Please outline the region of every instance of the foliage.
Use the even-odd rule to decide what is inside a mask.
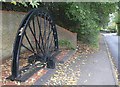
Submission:
[[[72,45],[70,41],[66,40],[59,40],[59,44],[61,47],[65,47],[69,49],[73,49],[74,50],[75,49]]]
[[[63,21],[62,21],[65,26],[67,26],[67,28],[70,28],[68,29],[74,32],[77,32],[78,36],[78,40],[80,40],[84,42],[85,43],[92,45],[97,45],[99,32],[100,28],[101,27],[102,27],[106,26],[109,20],[108,21],[109,15],[110,13],[115,11],[116,7],[116,3],[108,3],[88,2],[90,3],[86,2],[77,3],[73,2],[75,3],[65,3],[63,7],[64,7],[63,13],[65,13],[64,16],[65,17],[67,18],[62,18],[65,20]],[[59,9],[63,9],[60,7],[59,5]],[[67,19],[67,23],[66,21]]]
[[[120,36],[120,23],[118,26],[118,31],[117,35]]]
[[[60,2],[62,3],[46,3],[48,7],[47,7],[50,11],[56,20],[57,24],[59,24],[61,26],[66,27],[64,28],[71,30],[69,31],[75,32],[79,35],[76,36],[78,36],[78,40],[80,40],[85,43],[92,45],[97,45],[99,32],[100,28],[103,27],[103,28],[108,25],[109,19],[109,14],[115,12],[116,7],[116,3],[111,2],[113,3],[106,2],[108,3],[102,2],[72,2],[66,3]]]
[[[118,33],[117,33],[120,37],[120,22],[117,23]],[[120,16],[119,15],[118,20],[120,20]]]
[[[42,1],[40,0],[26,0],[28,1],[24,0],[12,0],[11,3],[15,5],[22,5],[26,7],[30,6],[31,4],[32,8],[37,8],[40,4],[38,3]],[[2,2],[6,2],[8,0],[1,0]]]
[[[114,14],[113,12],[114,17],[112,17],[112,22],[117,22],[118,20],[118,13],[117,10]]]
[[[83,41],[85,43],[92,45],[97,45],[98,38],[99,32],[99,30],[102,26],[103,28],[108,25],[109,19],[109,14],[115,12],[116,7],[116,3],[111,2],[58,2],[54,3],[50,2],[45,2],[47,3],[43,3],[46,9],[48,9],[51,13],[55,19],[55,20],[59,25],[64,27],[72,31],[77,33],[78,39],[79,40]],[[36,2],[39,0],[34,0],[34,2],[28,3],[32,5],[32,7],[36,7],[40,4]]]
[[[118,2],[118,18],[117,22],[118,28],[118,33],[117,33],[120,37],[120,2]]]
[[[69,30],[78,34],[78,40],[80,40],[85,43],[92,45],[97,45],[99,32],[100,28],[103,27],[103,28],[106,27],[109,21],[109,14],[115,12],[117,3],[111,2],[53,2],[55,3],[49,2],[43,3],[37,2],[40,0],[29,0],[30,2],[12,2],[12,3],[16,5],[21,4],[25,6],[29,6],[30,4],[33,8],[35,7],[39,7],[40,5],[45,7],[45,8],[49,10],[55,20],[56,23],[61,26],[64,27]]]

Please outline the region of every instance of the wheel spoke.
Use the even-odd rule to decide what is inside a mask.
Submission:
[[[47,49],[48,51],[49,47],[50,36],[52,32],[52,28],[49,32],[48,36],[47,37]]]
[[[46,18],[47,21],[46,26],[48,26],[47,31],[48,29],[48,32],[46,36],[46,50],[49,51],[49,42],[50,36],[52,32],[51,26],[49,20],[49,16],[47,20]]]
[[[49,31],[47,38],[48,41],[50,36],[50,35],[52,32],[51,26],[49,22],[48,21],[49,27],[48,31],[49,29],[48,33]]]
[[[49,47],[49,50],[51,48],[53,43],[54,37],[52,36]]]
[[[41,18],[40,16],[40,23],[38,18],[37,16],[37,20],[39,28],[39,41],[38,41],[40,45],[40,42],[42,39],[42,43],[41,44],[44,45],[43,43],[43,39],[41,31],[41,21],[42,23]],[[41,40],[40,39],[41,37]]]
[[[37,15],[37,21],[39,29],[39,35],[38,39],[39,41],[38,41],[40,45],[40,39],[41,37],[42,39],[41,32],[41,18],[40,16],[40,21],[39,23],[39,19]]]
[[[44,36],[43,34],[44,43],[45,49],[46,47],[46,13],[44,16]]]
[[[35,53],[35,52],[31,50],[26,46],[23,44],[20,45],[25,48],[30,51],[30,52]]]
[[[30,41],[25,31],[25,36],[29,44],[33,51],[34,51],[34,49],[31,43],[30,42]]]
[[[42,54],[44,54],[44,53],[39,44],[35,36],[35,34],[34,34],[30,25],[28,25],[30,30],[34,37],[36,44],[38,44],[39,49],[41,50]]]
[[[48,35],[46,41],[47,45],[46,49],[47,47],[47,51],[50,51],[51,45],[52,47],[53,37],[52,31],[53,33],[53,31],[51,27],[51,23],[50,25],[51,22],[49,20],[48,25],[49,26],[48,29],[49,27],[48,31]],[[52,35],[51,36],[51,34],[52,34]],[[51,39],[51,40],[50,41],[50,39]]]
[[[33,29],[35,38],[36,38],[36,34],[35,27],[35,21],[34,23],[35,19],[34,21],[35,17],[34,16],[32,21],[33,25]],[[35,39],[36,44],[35,42],[36,48],[37,53],[38,51],[37,41]],[[39,44],[39,43],[38,42],[38,44]]]
[[[32,30],[32,29],[30,25],[31,24],[28,25],[31,32],[35,40],[35,38],[36,38],[33,31]]]
[[[40,44],[40,40],[41,38],[41,42],[42,50],[45,52],[44,39],[42,35],[42,29],[41,31],[42,27],[41,29],[42,21],[42,13],[40,17],[40,23],[38,18],[37,18],[39,29],[39,42]]]

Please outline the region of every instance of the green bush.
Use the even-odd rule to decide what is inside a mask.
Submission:
[[[99,31],[101,27],[105,27],[108,22],[109,16],[110,13],[115,11],[116,7],[116,4],[114,3],[109,3],[91,2],[87,3],[89,2],[81,2],[77,3],[73,2],[75,3],[66,3],[68,4],[64,13],[65,13],[65,17],[67,17],[64,19],[67,19],[67,22],[64,22],[63,20],[64,25],[66,25],[69,30],[70,30],[77,33],[78,39],[79,40],[83,42],[92,46],[93,46],[97,47],[98,43],[99,33]]]
[[[17,0],[12,0],[11,3],[15,5],[19,5],[17,4],[22,5],[26,7],[28,7],[30,4],[33,8],[37,8],[40,4],[38,3],[42,1],[40,0],[27,0],[27,3],[25,0],[15,1]],[[3,1],[5,2],[6,0]]]
[[[57,24],[73,32],[76,32],[79,40],[83,42],[93,46],[97,46],[98,42],[99,31],[102,26],[104,28],[108,22],[109,16],[109,14],[115,11],[116,5],[115,3],[111,3],[97,2],[57,2],[51,3],[53,2],[48,2],[44,3],[38,2],[40,0],[30,0],[30,2],[25,2],[25,1],[17,3],[15,1],[11,2],[16,5],[29,6],[32,8],[37,7],[44,7],[49,10],[49,11],[52,15],[56,24]]]
[[[120,37],[120,2],[118,2],[118,7],[119,7],[118,12],[118,16],[117,25],[117,30],[118,28],[117,33]]]
[[[64,47],[68,49],[73,49],[74,50],[75,49],[72,45],[70,41],[66,40],[59,40],[58,43],[59,41],[59,46]]]
[[[120,35],[120,24],[118,24],[118,32],[117,33],[119,37]]]
[[[97,19],[99,22],[99,19],[96,13],[94,13],[94,10],[93,12],[91,8],[90,10],[90,5],[92,4],[88,3],[73,3],[70,8],[67,12],[67,14],[66,12],[68,18],[70,19],[68,20],[72,20],[72,23],[73,21],[75,25],[70,26],[68,26],[72,28],[70,30],[74,32],[77,32],[78,40],[82,41],[83,42],[92,46],[97,46],[98,44],[98,43],[99,27],[97,23]]]

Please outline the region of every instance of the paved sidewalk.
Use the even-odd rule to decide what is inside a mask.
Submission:
[[[115,77],[112,65],[110,61],[110,58],[109,58],[107,49],[103,36],[101,36],[100,43],[100,48],[98,52],[91,54],[79,56],[79,57],[76,61],[77,64],[81,64],[79,65],[80,67],[80,75],[79,79],[77,83],[77,85],[116,85],[117,83],[116,77]],[[79,60],[81,61],[78,61]]]
[[[49,73],[44,76],[44,78],[40,78],[34,85],[46,85],[44,84],[53,85],[103,85],[101,87],[104,85],[108,85],[107,87],[111,87],[109,85],[113,85],[111,86],[117,85],[117,81],[113,70],[113,66],[112,65],[109,57],[107,48],[105,43],[104,38],[105,37],[101,36],[100,43],[100,47],[99,51],[96,52],[92,54],[88,54],[84,55],[79,54],[79,57],[77,57],[73,60],[67,60],[71,64],[63,64],[58,67],[55,71],[51,70],[51,71],[55,73]]]

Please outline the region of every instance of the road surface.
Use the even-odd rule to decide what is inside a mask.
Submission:
[[[111,33],[105,33],[103,34],[107,43],[112,57],[115,64],[118,69],[118,70],[120,74],[120,50],[119,52],[120,48],[120,36],[118,36],[114,33],[115,34]]]

